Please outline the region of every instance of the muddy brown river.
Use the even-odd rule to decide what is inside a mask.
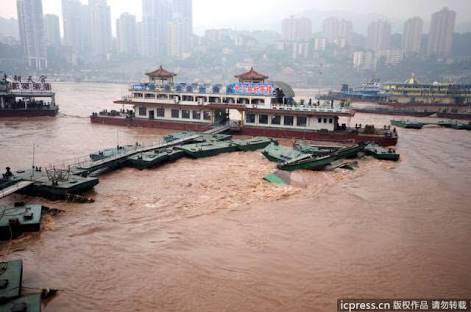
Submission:
[[[24,262],[24,287],[57,288],[63,291],[45,307],[45,311],[334,311],[337,297],[362,298],[465,298],[471,295],[471,132],[429,127],[422,130],[398,129],[401,160],[395,163],[366,159],[359,160],[359,169],[353,172],[340,169],[330,172],[297,171],[291,174],[289,186],[273,186],[261,178],[275,169],[275,164],[268,161],[259,152],[235,153],[197,160],[185,159],[151,170],[122,169],[101,177],[98,186],[86,195],[95,199],[93,204],[75,204],[14,195],[0,201],[3,207],[20,200],[66,210],[62,215],[45,218],[42,233],[25,235],[17,240],[0,244],[0,260],[22,258]],[[57,100],[62,109],[58,118],[0,119],[0,167],[25,168],[31,167],[33,146],[35,151],[35,165],[61,164],[86,157],[89,153],[118,143],[155,142],[168,131],[153,129],[137,129],[91,124],[87,116],[93,111],[113,107],[112,100],[126,94],[126,86],[109,84],[56,83]],[[374,123],[379,126],[389,122],[390,117],[359,114],[350,122]]]

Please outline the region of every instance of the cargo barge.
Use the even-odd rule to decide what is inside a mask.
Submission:
[[[52,90],[51,84],[46,82],[46,77],[42,76],[36,81],[30,76],[26,81],[22,81],[20,76],[15,75],[12,79],[5,74],[0,81],[0,117],[31,117],[52,116],[56,116],[60,108],[56,105],[55,98],[55,94]]]
[[[387,146],[397,144],[397,134],[387,127],[378,129],[373,126],[351,128],[347,126],[355,112],[348,107],[336,106],[332,103],[322,105],[314,103],[295,100],[295,93],[288,84],[278,81],[268,81],[268,76],[258,73],[252,68],[248,72],[235,76],[239,81],[224,85],[220,84],[206,84],[174,83],[175,75],[161,67],[156,70],[146,74],[149,78],[148,82],[135,84],[130,87],[130,95],[114,102],[124,107],[119,111],[93,113],[90,118],[93,123],[134,127],[151,127],[177,130],[204,131],[223,124],[233,123],[241,135],[347,142],[354,143],[365,141],[373,142]],[[124,109],[125,105],[131,105],[132,109]],[[229,119],[235,115],[241,118]]]
[[[357,89],[350,89],[347,85],[343,85],[341,91],[331,91],[326,95],[321,96],[320,99],[350,102],[352,103],[375,104],[381,106],[372,108],[368,107],[355,108],[356,112],[391,115],[399,115],[420,117],[424,117],[437,114],[439,118],[462,119],[467,119],[471,120],[471,84],[460,84],[443,82],[423,83],[418,81],[414,74],[410,78],[403,82],[396,82],[377,84],[373,87],[369,84],[370,87],[364,87]]]

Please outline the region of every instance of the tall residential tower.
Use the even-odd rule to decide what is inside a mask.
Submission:
[[[422,39],[423,27],[423,20],[419,17],[414,17],[409,19],[404,23],[404,27],[402,39],[402,50],[405,56],[409,56],[418,55],[420,51]]]
[[[443,8],[441,11],[435,12],[432,16],[428,41],[427,53],[429,56],[433,56],[442,58],[446,58],[450,56],[451,52],[453,35],[454,28],[455,26],[456,12],[448,9],[449,8]]]
[[[45,40],[43,17],[42,0],[17,0],[17,5],[19,28],[20,36],[24,54],[29,66],[33,67],[39,70],[47,68],[47,60]]]

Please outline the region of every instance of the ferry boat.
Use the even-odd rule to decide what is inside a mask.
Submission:
[[[46,77],[42,76],[36,81],[30,76],[26,81],[22,80],[21,76],[16,75],[13,77],[8,77],[5,73],[3,77],[0,81],[0,117],[25,117],[48,116],[55,116],[58,112],[59,108],[55,102],[55,94],[52,90],[50,83],[46,82]]]
[[[149,78],[148,82],[135,84],[130,87],[130,95],[114,102],[123,106],[121,111],[105,111],[91,114],[91,122],[96,123],[140,127],[153,127],[180,130],[205,131],[213,127],[229,124],[235,126],[241,135],[274,137],[329,141],[356,142],[368,141],[387,146],[397,144],[397,134],[387,126],[380,129],[371,126],[348,128],[345,123],[340,123],[340,118],[350,119],[356,113],[347,107],[335,107],[333,102],[327,105],[295,100],[295,93],[288,84],[278,81],[268,81],[268,76],[258,73],[252,67],[248,72],[234,76],[239,80],[226,85],[218,84],[174,83],[175,74],[161,67],[146,74]],[[133,109],[125,110],[124,105],[132,105]],[[229,119],[235,115],[241,117],[235,120]]]
[[[318,97],[323,100],[346,100],[368,102],[379,102],[385,100],[385,95],[382,89],[381,83],[377,80],[373,79],[364,83],[358,88],[350,88],[348,84],[342,84],[341,89],[337,91],[331,91],[326,95]]]
[[[395,104],[404,104],[409,106],[418,105],[425,107],[429,106],[454,107],[461,107],[468,108],[471,104],[471,84],[459,84],[439,82],[429,83],[419,83],[414,74],[409,79],[402,83],[389,83],[383,84],[383,89],[387,97],[386,103]]]

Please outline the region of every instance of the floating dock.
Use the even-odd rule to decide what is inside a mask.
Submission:
[[[22,260],[12,260],[14,261],[0,262],[0,311],[19,312],[41,312],[41,293],[29,294],[22,294],[22,289],[23,265]]]
[[[40,232],[42,213],[42,205],[33,205],[15,204],[15,207],[0,208],[0,240],[9,240],[15,238],[25,232]]]

